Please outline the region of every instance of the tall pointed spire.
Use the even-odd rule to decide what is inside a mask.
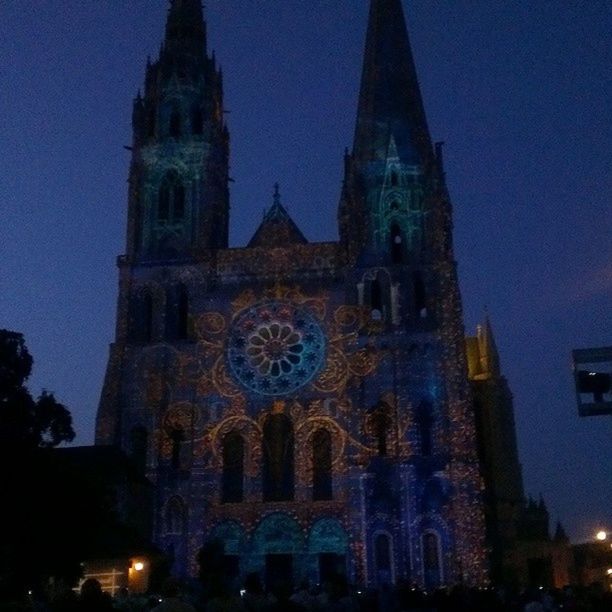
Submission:
[[[433,151],[411,49],[401,0],[371,0],[370,12],[353,153],[355,160],[364,162],[384,158],[391,135],[395,138],[400,159],[403,163],[427,166],[433,159]]]
[[[204,52],[206,45],[206,29],[201,0],[170,0],[170,7],[166,27],[166,45],[180,47],[197,53]]]
[[[206,28],[201,0],[167,0],[169,5],[165,37],[157,61],[147,60],[144,94],[134,100],[131,182],[128,242],[127,253],[137,258],[158,261],[188,257],[204,249],[226,248],[228,240],[229,204],[228,174],[229,170],[229,136],[223,112],[223,91],[221,74],[206,48]],[[143,159],[155,159],[153,163],[145,163]]]
[[[483,365],[485,371],[492,375],[496,376],[500,376],[500,363],[499,354],[495,339],[490,317],[488,312],[486,312],[484,324],[481,329],[481,352],[482,358],[485,362]]]

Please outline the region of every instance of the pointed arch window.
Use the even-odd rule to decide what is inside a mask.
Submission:
[[[147,343],[153,341],[154,331],[154,301],[152,296],[149,291],[145,290],[130,297],[129,310],[129,320],[128,337],[132,342]]]
[[[383,319],[383,303],[382,288],[380,280],[379,281],[378,277],[371,281],[370,288],[370,298],[371,316],[373,320],[380,321]]]
[[[171,451],[171,465],[173,469],[177,470],[181,468],[181,452],[182,444],[185,439],[184,431],[180,428],[176,428],[170,433]]]
[[[130,433],[130,455],[137,470],[142,474],[146,471],[148,440],[148,434],[146,428],[138,426],[132,429]]]
[[[395,171],[394,170],[391,174],[391,186],[393,187],[397,187],[399,182],[398,173]]]
[[[204,116],[201,107],[195,106],[192,110],[192,133],[195,135],[202,135],[204,130]]]
[[[437,534],[433,532],[428,532],[422,535],[422,549],[425,583],[428,588],[435,588],[439,586],[441,582],[441,568],[440,553],[439,538]]]
[[[413,272],[413,293],[415,310],[419,317],[423,318],[427,318],[427,299],[424,279],[421,272]]]
[[[379,533],[375,538],[374,546],[375,558],[375,562],[378,572],[389,572],[391,569],[391,545],[390,538],[387,534]]]
[[[418,435],[421,455],[426,456],[431,456],[433,449],[433,434],[432,429],[433,423],[432,406],[427,402],[422,402],[418,409],[416,422],[417,420]]]
[[[264,501],[289,501],[294,499],[294,436],[293,425],[290,419],[282,414],[273,414],[267,418],[264,426],[263,439],[263,495]]]
[[[185,218],[186,199],[185,188],[178,173],[174,170],[170,170],[166,174],[159,188],[158,209],[157,220],[162,223],[179,223]]]
[[[397,223],[392,223],[390,234],[391,246],[391,259],[393,264],[400,264],[404,263],[404,241],[403,234]]]
[[[313,501],[329,500],[332,499],[332,443],[331,434],[325,429],[319,429],[314,434],[312,440],[313,483]]]
[[[222,475],[222,503],[238,503],[243,501],[244,491],[244,438],[237,432],[234,431],[229,433],[224,437],[222,445],[223,468]]]
[[[373,426],[377,447],[378,455],[382,457],[387,456],[388,452],[388,436],[391,423],[389,418],[381,409],[374,414],[373,422]]]
[[[164,181],[161,186],[159,194],[158,215],[158,221],[167,222],[170,217],[170,202],[172,195],[171,186],[169,181]]]
[[[166,296],[165,336],[167,340],[189,340],[189,321],[190,307],[189,294],[186,287],[182,284],[177,287],[173,287],[168,290]]]
[[[186,528],[186,510],[184,502],[178,497],[173,497],[167,503],[165,515],[165,521],[166,533],[169,535],[183,535]]]
[[[169,133],[170,137],[177,139],[181,138],[181,128],[182,130],[181,121],[181,117],[180,113],[178,109],[174,109],[170,115],[169,128]]]

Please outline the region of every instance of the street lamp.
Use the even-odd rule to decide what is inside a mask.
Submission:
[[[597,532],[595,537],[596,537],[597,540],[602,542],[606,540],[608,536],[607,532],[603,530],[601,530]]]

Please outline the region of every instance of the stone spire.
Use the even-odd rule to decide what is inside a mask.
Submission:
[[[394,137],[401,162],[413,165],[429,166],[434,156],[410,44],[401,0],[371,0],[370,12],[353,153],[356,163],[385,159],[390,138]]]
[[[229,219],[229,136],[224,117],[222,76],[214,58],[208,55],[206,47],[206,26],[200,0],[170,0],[164,40],[157,61],[147,60],[144,92],[134,100],[132,160],[130,175],[130,198],[128,220],[128,255],[140,260],[163,261],[194,257],[206,250],[227,248]]]
[[[206,45],[206,29],[201,0],[171,0],[166,27],[165,46],[175,51],[179,49],[204,56]]]
[[[483,366],[484,371],[494,376],[500,376],[500,363],[499,354],[496,343],[489,314],[486,313],[484,325],[480,326],[479,332],[481,347],[481,357],[484,361]]]

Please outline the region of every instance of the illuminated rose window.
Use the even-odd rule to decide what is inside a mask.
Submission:
[[[252,366],[258,369],[261,375],[270,375],[276,378],[282,374],[290,374],[301,362],[301,355],[304,351],[301,335],[290,326],[286,324],[272,323],[272,325],[259,327],[257,331],[249,340],[249,345],[246,351]]]
[[[307,384],[322,368],[325,358],[326,343],[320,324],[313,314],[304,308],[282,301],[271,301],[258,304],[241,312],[234,321],[228,340],[228,357],[230,370],[235,380],[243,386],[260,394],[269,395],[286,395]]]

